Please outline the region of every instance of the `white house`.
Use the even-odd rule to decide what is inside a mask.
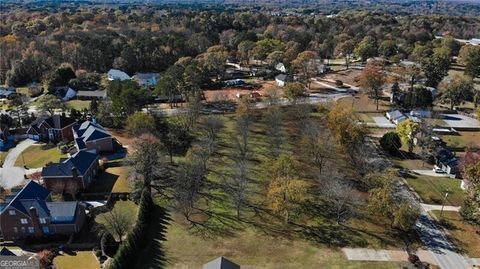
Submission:
[[[283,63],[279,63],[275,65],[275,69],[283,73],[287,72],[286,71],[286,68]]]
[[[153,87],[157,84],[160,77],[161,76],[157,73],[136,73],[133,77],[134,80],[142,87]]]
[[[282,87],[284,87],[286,85],[287,75],[283,74],[280,74],[276,76],[275,79],[277,86]]]
[[[407,119],[407,116],[406,116],[401,112],[398,110],[394,110],[392,111],[386,112],[386,117],[392,122],[397,125]]]
[[[122,71],[117,69],[110,69],[107,74],[108,78],[108,80],[112,81],[117,80],[123,81],[126,80],[130,80],[131,78],[129,75]]]

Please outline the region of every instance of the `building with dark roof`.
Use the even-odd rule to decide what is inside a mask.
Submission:
[[[45,188],[33,181],[29,181],[22,189],[16,190],[12,190],[12,194],[7,199],[0,212],[0,228],[5,240],[18,240],[30,237],[39,237],[58,234],[69,235],[80,231],[85,219],[85,208],[78,201],[66,202],[52,202],[50,198],[50,192]]]
[[[55,193],[64,193],[75,194],[88,188],[94,180],[99,168],[99,155],[94,152],[86,151],[78,151],[69,158],[61,161],[58,163],[50,163],[42,169],[41,175],[47,188],[48,189]]]
[[[113,151],[113,139],[110,133],[106,130],[94,120],[92,121],[86,121],[73,127],[73,131],[75,143],[77,150],[79,151],[83,150],[94,151],[98,153],[103,152],[109,152]]]
[[[240,266],[222,256],[221,256],[203,265],[202,269],[240,269]]]
[[[76,120],[62,115],[52,115],[54,116],[40,118],[33,122],[30,126],[26,133],[27,133],[28,137],[35,140],[47,140],[51,142],[69,141],[73,140],[73,135],[72,126],[76,124]]]

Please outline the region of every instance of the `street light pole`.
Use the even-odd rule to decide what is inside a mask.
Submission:
[[[449,192],[450,191],[445,191],[445,194],[444,199],[442,205],[441,211],[440,214],[440,219],[442,216],[446,200],[448,196]]]

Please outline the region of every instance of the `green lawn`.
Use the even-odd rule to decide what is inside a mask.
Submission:
[[[284,269],[293,268],[323,268],[336,269],[355,268],[359,269],[380,268],[401,268],[399,264],[391,262],[365,262],[347,261],[342,252],[338,250],[323,248],[314,245],[309,242],[301,240],[290,240],[286,238],[265,235],[254,230],[248,229],[231,236],[215,238],[205,238],[193,235],[186,228],[176,224],[172,224],[167,231],[167,239],[164,244],[167,250],[169,262],[166,268],[200,268],[203,264],[220,256],[224,256],[245,268],[260,268],[269,269],[280,268]],[[178,242],[182,242],[180,248]]]
[[[442,204],[445,191],[448,190],[450,192],[445,204],[455,206],[459,206],[463,204],[463,198],[464,194],[460,187],[460,180],[456,179],[445,178],[439,177],[432,177],[420,175],[416,176],[416,175],[411,178],[406,178],[408,183],[420,196],[425,203],[432,204]]]
[[[446,135],[442,136],[442,139],[446,142],[448,146],[455,148],[480,148],[480,132],[459,132],[459,135]]]
[[[131,192],[131,187],[127,179],[129,171],[127,167],[112,167],[108,168],[100,174],[95,182],[90,189],[89,192],[94,193],[127,192]]]
[[[60,158],[67,157],[66,154],[62,154],[58,148],[54,146],[50,148],[46,149],[45,146],[32,145],[23,152],[17,159],[15,165],[18,166],[24,166],[24,165],[28,168],[37,168],[42,167],[51,162],[58,162]]]
[[[440,215],[440,211],[433,211],[430,213],[434,214],[437,219],[440,220],[441,225],[449,231],[455,242],[458,247],[468,255],[473,258],[480,258],[480,235],[475,232],[480,231],[480,227],[469,224],[463,221],[459,213],[457,212],[450,212],[444,211],[441,218]]]
[[[119,208],[120,210],[136,220],[137,213],[138,209],[138,205],[137,205],[133,202],[128,200],[126,201],[120,201],[122,200],[115,202],[114,208]],[[97,215],[94,220],[98,223],[100,223],[104,222],[104,215],[109,213],[107,212],[108,213],[104,213]]]
[[[97,269],[101,267],[93,252],[91,251],[79,251],[72,254],[66,254],[55,257],[53,262],[57,269],[78,269],[80,268],[85,269]]]
[[[90,102],[92,101],[86,100],[71,100],[66,102],[67,107],[77,109],[75,110],[79,110],[88,109],[90,106]]]

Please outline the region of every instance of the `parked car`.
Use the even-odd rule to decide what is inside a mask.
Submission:
[[[432,170],[434,173],[442,174],[446,172],[439,167],[435,165]]]

